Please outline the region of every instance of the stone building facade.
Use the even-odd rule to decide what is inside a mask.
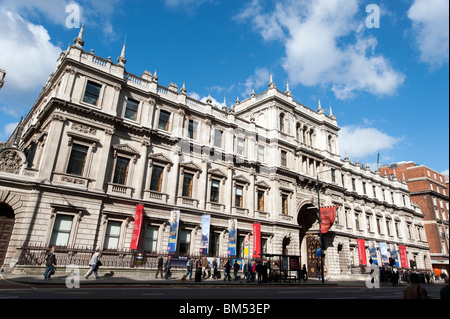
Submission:
[[[236,256],[244,258],[246,243],[252,253],[253,224],[261,223],[261,244],[263,254],[298,255],[312,273],[318,264],[311,251],[318,245],[318,183],[320,187],[320,206],[338,205],[335,223],[324,237],[325,266],[330,276],[350,275],[361,263],[366,264],[369,257],[369,241],[405,246],[409,259],[416,259],[419,269],[431,268],[429,250],[425,235],[423,217],[418,207],[412,204],[406,183],[372,171],[367,167],[340,157],[338,140],[339,128],[334,114],[327,115],[320,105],[316,111],[294,101],[291,91],[278,89],[271,77],[266,91],[230,105],[213,105],[211,97],[204,103],[188,96],[186,87],[171,83],[166,87],[159,84],[157,75],[146,71],[140,76],[126,72],[125,45],[116,63],[83,50],[83,28],[79,35],[59,57],[56,68],[26,118],[21,122],[0,154],[0,204],[2,208],[2,219],[13,225],[2,251],[3,268],[14,267],[24,243],[39,243],[44,246],[85,247],[101,250],[129,250],[133,234],[136,205],[144,205],[144,217],[139,250],[158,254],[166,254],[169,237],[169,220],[172,209],[181,211],[176,254],[194,254],[200,251],[201,217],[207,213],[211,218],[209,255],[225,256],[228,252],[228,227],[230,219],[237,221]],[[362,262],[358,251],[358,239],[364,239],[362,250],[368,252]]]

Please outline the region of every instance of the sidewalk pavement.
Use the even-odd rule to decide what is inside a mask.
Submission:
[[[200,282],[196,282],[192,280],[181,281],[181,277],[172,277],[166,280],[161,278],[155,279],[153,275],[149,276],[121,276],[108,273],[104,274],[99,274],[99,279],[96,280],[93,273],[87,280],[84,276],[84,273],[80,273],[79,278],[80,286],[103,286],[107,285],[126,286],[181,286],[185,287],[190,286],[247,286],[260,287],[283,286],[301,287],[302,286],[331,286],[366,287],[366,279],[361,279],[349,278],[332,280],[332,278],[323,282],[316,278],[310,278],[306,281],[287,281],[259,283],[255,280],[255,282],[248,283],[244,280],[237,280],[225,281],[222,279],[204,279]],[[4,272],[0,274],[0,290],[2,286],[21,285],[27,285],[31,286],[40,285],[65,285],[73,279],[71,273],[56,273],[49,279],[45,280],[42,275],[32,275],[16,274]],[[381,286],[392,286],[392,283],[381,283]],[[404,282],[400,282],[398,286],[407,286],[408,284]],[[444,281],[436,282],[435,285],[444,285]]]
[[[84,278],[84,274],[80,274],[79,279],[80,286],[103,286],[107,285],[128,286],[181,286],[185,287],[192,286],[247,286],[260,287],[283,286],[299,287],[304,286],[333,286],[366,287],[366,280],[356,280],[354,279],[326,280],[323,284],[322,281],[315,278],[309,278],[306,282],[302,280],[300,282],[296,281],[267,282],[259,284],[257,281],[248,283],[244,280],[237,280],[225,281],[222,279],[205,279],[200,282],[196,282],[192,280],[181,281],[180,277],[176,277],[168,279],[156,279],[152,276],[117,276],[99,275],[99,279],[95,279],[93,273],[88,279]],[[27,285],[32,286],[39,285],[61,285],[66,286],[66,282],[70,283],[73,279],[71,274],[67,273],[54,275],[49,279],[45,280],[42,275],[17,275],[10,273],[0,273],[0,289],[6,285]],[[398,286],[406,286],[406,283],[402,283]],[[388,285],[392,284],[382,284],[381,286]]]

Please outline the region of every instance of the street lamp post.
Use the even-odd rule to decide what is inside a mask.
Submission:
[[[320,212],[320,191],[319,178],[319,174],[331,171],[331,169],[329,170],[322,171],[317,173],[317,181],[316,179],[317,186],[318,206],[318,214],[319,228],[320,244],[321,252],[320,250],[321,256],[320,254],[321,262],[321,273],[322,283],[324,283],[324,270],[323,251],[323,238],[322,234],[321,227],[322,222]]]

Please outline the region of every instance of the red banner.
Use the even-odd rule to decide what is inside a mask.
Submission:
[[[256,258],[261,258],[261,225],[260,223],[256,223],[254,224],[253,225],[253,257]]]
[[[365,265],[367,264],[366,251],[365,247],[365,243],[364,239],[358,239],[357,242],[358,246],[359,260],[359,264],[361,265]]]
[[[407,268],[409,267],[408,259],[407,257],[406,246],[404,245],[398,245],[400,253],[401,265],[402,267]]]
[[[323,234],[328,232],[328,231],[334,223],[336,215],[337,206],[327,206],[329,207],[324,207],[320,208],[321,228],[321,233]]]
[[[130,249],[138,249],[143,221],[143,219],[144,205],[137,205],[136,208],[135,212],[134,225],[132,237],[130,247]]]

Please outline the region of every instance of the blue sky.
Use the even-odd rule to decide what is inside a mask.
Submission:
[[[279,90],[285,90],[288,81],[295,100],[317,111],[319,101],[328,113],[331,107],[341,129],[339,141],[341,157],[369,164],[373,171],[380,152],[380,165],[409,160],[440,172],[449,170],[449,0],[286,0],[282,1],[262,0],[139,0],[79,1],[57,0],[38,1],[22,0],[9,1],[0,0],[0,68],[6,70],[5,86],[0,90],[0,140],[6,140],[22,116],[26,115],[56,64],[56,59],[78,34],[77,21],[68,18],[77,17],[73,4],[79,11],[79,24],[85,24],[84,47],[105,58],[109,56],[116,61],[126,37],[126,71],[140,75],[146,70],[157,73],[161,85],[167,86],[174,81],[180,88],[185,81],[188,95],[202,100],[210,94],[219,105],[226,99],[228,105],[248,97],[253,88],[257,94],[267,89],[270,72]],[[377,12],[365,9],[371,5],[379,10],[379,27],[372,28]]]

